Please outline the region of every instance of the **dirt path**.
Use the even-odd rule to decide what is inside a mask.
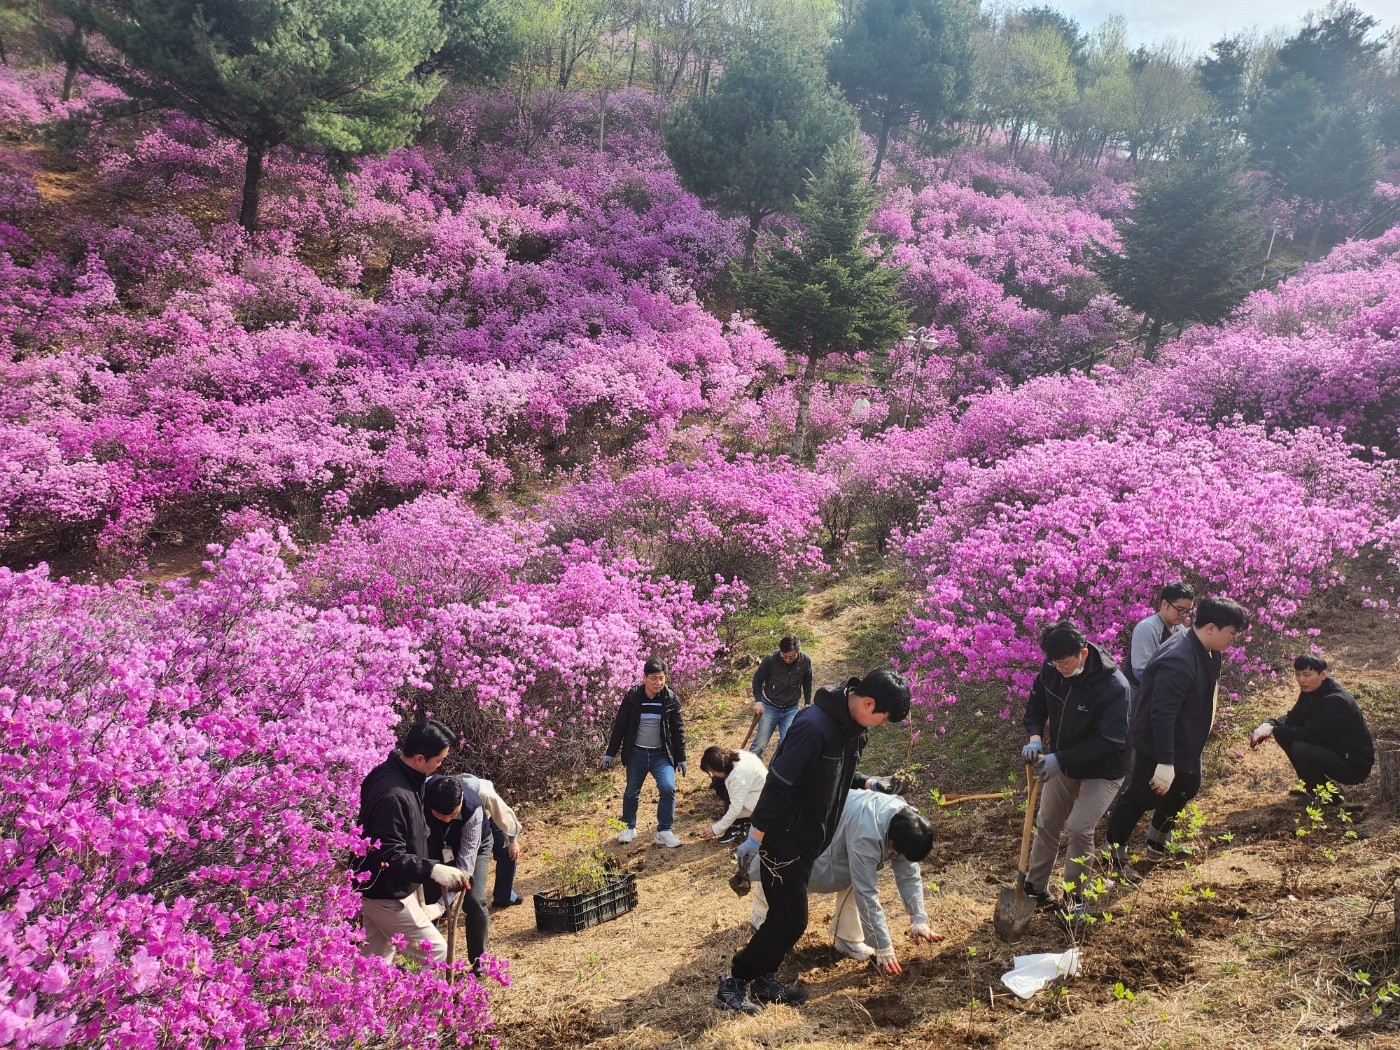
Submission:
[[[1292,772],[1276,746],[1245,754],[1240,731],[1214,746],[1200,807],[1199,863],[1160,865],[1137,891],[1109,895],[1100,921],[1080,935],[1082,975],[1022,1003],[998,980],[1016,954],[1065,950],[1074,944],[1058,921],[1039,917],[1016,950],[993,939],[990,920],[997,892],[1013,866],[1022,810],[999,800],[942,810],[919,798],[935,823],[936,849],[924,867],[930,913],[945,942],[916,947],[903,940],[908,922],[889,879],[883,894],[906,973],[889,979],[830,950],[831,897],[813,896],[810,928],[779,976],[805,984],[813,995],[803,1009],[771,1008],[755,1019],[718,1013],[710,1005],[718,978],[747,937],[747,904],[728,889],[729,853],[695,834],[718,807],[697,769],[680,782],[676,828],[685,844],[674,851],[650,845],[656,796],[649,781],[643,795],[637,843],[606,848],[638,876],[640,907],[618,919],[576,934],[538,935],[529,904],[493,916],[492,949],[511,960],[513,985],[498,994],[494,1011],[504,1047],[522,1050],[559,1047],[1081,1047],[1399,1047],[1400,1003],[1373,1013],[1375,990],[1400,977],[1393,918],[1393,881],[1400,876],[1398,815],[1376,804],[1371,783],[1350,792],[1345,818],[1333,807],[1312,816],[1287,797]],[[518,890],[524,896],[542,889],[540,852],[558,846],[569,828],[601,825],[620,811],[621,775],[601,776],[568,802],[530,812]],[[1362,616],[1334,646],[1338,679],[1350,684],[1362,679],[1385,703],[1392,727],[1400,705],[1400,651],[1393,625]],[[882,611],[838,591],[816,596],[793,624],[808,635],[818,677],[827,681],[861,670],[833,658]],[[734,686],[693,699],[687,729],[693,761],[708,742],[738,744],[748,723],[745,689]],[[1272,714],[1287,709],[1292,693],[1281,686],[1251,705]]]

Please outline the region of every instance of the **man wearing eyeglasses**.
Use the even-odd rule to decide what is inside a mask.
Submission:
[[[1193,610],[1195,595],[1192,587],[1182,581],[1164,585],[1159,594],[1158,611],[1139,622],[1134,629],[1131,643],[1129,667],[1124,669],[1135,691],[1140,687],[1142,674],[1148,662],[1160,646],[1173,636],[1186,630],[1186,624]]]

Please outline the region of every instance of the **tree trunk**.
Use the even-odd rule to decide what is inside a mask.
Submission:
[[[638,55],[639,41],[638,35],[634,28],[633,33],[633,41],[630,58],[626,85],[629,90],[634,86],[634,78]]]
[[[756,257],[756,241],[764,215],[759,211],[751,211],[749,217],[749,222],[744,235],[744,245],[743,268],[746,273],[754,273]]]
[[[817,356],[808,356],[804,370],[799,380],[798,399],[798,410],[791,454],[794,461],[801,461],[803,454],[810,413],[811,401],[817,373]]]
[[[893,122],[888,118],[884,118],[882,121],[876,156],[869,180],[872,184],[876,183],[883,163]]]
[[[83,29],[75,23],[70,34],[64,44],[65,66],[65,74],[61,90],[60,98],[62,102],[70,101],[76,80],[83,38]]]
[[[1160,317],[1153,317],[1152,326],[1144,350],[1144,356],[1149,362],[1155,360],[1155,352],[1160,340],[1164,320]]]
[[[1377,799],[1387,802],[1393,810],[1400,801],[1400,745],[1394,741],[1377,741],[1376,753],[1377,761]]]
[[[263,142],[256,140],[247,144],[247,152],[245,164],[245,178],[239,220],[240,225],[250,234],[256,233],[258,224],[260,185],[266,146]]]

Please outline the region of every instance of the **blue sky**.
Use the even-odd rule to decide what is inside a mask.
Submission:
[[[1091,30],[1111,14],[1122,14],[1126,20],[1129,45],[1152,44],[1171,36],[1189,45],[1193,53],[1204,53],[1211,43],[1223,37],[1253,28],[1265,32],[1282,26],[1292,36],[1308,12],[1323,9],[1326,0],[1048,0],[1047,4],[1076,19],[1084,30]],[[1352,0],[1366,13],[1379,20],[1381,33],[1400,25],[1400,0]],[[1021,6],[1034,6],[1034,0],[1022,0]]]

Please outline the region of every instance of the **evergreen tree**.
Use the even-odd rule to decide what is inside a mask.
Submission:
[[[462,83],[476,83],[501,79],[509,73],[512,61],[524,50],[524,32],[521,13],[511,4],[495,0],[440,0],[440,17],[446,38],[442,46],[419,66],[419,73],[440,72]]]
[[[739,285],[745,304],[779,346],[803,362],[798,383],[798,417],[791,454],[796,458],[802,457],[819,361],[830,354],[852,354],[861,350],[886,350],[905,333],[908,314],[898,296],[901,271],[884,264],[884,253],[873,252],[866,226],[877,202],[874,187],[867,181],[858,142],[852,138],[831,148],[820,173],[809,178],[804,199],[796,211],[803,228],[790,242],[777,245],[761,255],[755,274],[740,277]]]
[[[820,65],[800,51],[771,39],[752,44],[733,58],[711,96],[691,99],[668,128],[665,146],[683,184],[699,196],[715,199],[722,211],[743,216],[747,221],[745,264],[750,266],[760,224],[772,214],[789,213],[803,191],[806,175],[818,167],[829,148],[854,134],[856,119],[852,110],[832,94]]]
[[[1225,127],[1237,127],[1245,111],[1250,56],[1248,47],[1241,38],[1223,38],[1211,45],[1211,53],[1196,63],[1196,73],[1199,84],[1211,100],[1216,121]]]
[[[1150,359],[1155,353],[1164,324],[1182,325],[1188,322],[1216,322],[1226,317],[1253,287],[1250,275],[1260,243],[1259,190],[1242,176],[1242,163],[1235,155],[1209,152],[1147,178],[1135,191],[1133,209],[1115,224],[1123,247],[1117,252],[1100,247],[1091,254],[1091,264],[1119,300],[1144,315],[1149,332],[1145,351]]]
[[[440,90],[436,78],[414,76],[414,70],[444,43],[439,0],[240,0],[236,3],[209,4],[200,0],[47,0],[48,5],[84,30],[80,63],[87,72],[122,89],[131,98],[182,111],[240,142],[247,149],[240,221],[247,230],[256,230],[261,173],[266,152],[278,146],[323,150],[339,161],[406,143],[419,126],[422,109]]]
[[[874,127],[878,145],[871,180],[877,179],[892,131],[908,127],[917,117],[934,133],[963,116],[972,95],[974,52],[972,42],[975,12],[967,0],[864,0],[843,36],[833,46],[828,59],[828,74]]]

